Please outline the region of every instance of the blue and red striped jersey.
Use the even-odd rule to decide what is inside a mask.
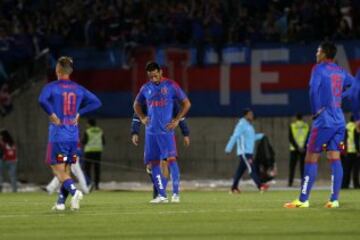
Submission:
[[[137,96],[135,101],[142,105],[146,104],[147,108],[147,115],[149,118],[149,123],[146,127],[146,132],[150,134],[161,134],[168,133],[174,131],[168,131],[166,127],[168,123],[170,123],[173,118],[173,114],[174,104],[178,101],[183,102],[187,97],[183,91],[175,81],[168,79],[162,79],[160,83],[157,84],[150,81],[146,83],[141,87],[140,91]]]
[[[80,85],[70,80],[59,80],[48,83],[44,86],[39,97],[39,102],[41,106],[48,115],[55,113],[61,122],[61,125],[57,126],[51,123],[49,125],[49,142],[70,142],[79,141],[79,131],[78,126],[73,123],[78,113],[81,115],[94,110],[101,106],[100,100],[92,93]]]
[[[353,82],[353,77],[341,67],[330,61],[325,61],[315,65],[312,72],[310,83],[310,91],[309,89],[310,96],[311,110],[314,117],[315,115],[314,126],[331,127],[345,123],[343,112],[341,108],[342,100],[344,93],[349,89]]]

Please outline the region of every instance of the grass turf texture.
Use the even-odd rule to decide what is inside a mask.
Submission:
[[[340,209],[327,209],[323,208],[330,192],[316,190],[312,192],[310,209],[286,209],[282,208],[283,203],[296,198],[298,191],[270,191],[263,194],[256,192],[244,192],[239,195],[230,195],[226,192],[183,192],[180,204],[168,204],[154,205],[148,204],[151,194],[147,192],[96,192],[86,196],[82,202],[80,211],[73,212],[68,209],[64,212],[54,212],[50,210],[55,200],[55,196],[49,196],[41,192],[34,193],[0,194],[0,240],[15,239],[62,239],[207,239],[342,239],[360,239],[360,191],[353,190],[341,191]]]

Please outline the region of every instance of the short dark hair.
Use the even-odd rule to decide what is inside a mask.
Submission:
[[[63,56],[59,58],[57,62],[61,68],[61,72],[64,74],[66,74],[70,75],[73,71],[73,59],[71,57],[65,56]]]
[[[96,126],[96,120],[94,118],[90,118],[89,120],[88,118],[88,124],[91,126]]]
[[[302,120],[303,116],[301,113],[296,113],[296,119],[298,120]]]
[[[325,55],[327,59],[334,59],[337,52],[337,48],[335,44],[333,42],[327,41],[325,41],[321,43],[319,47],[321,48],[322,52],[324,52]]]
[[[148,62],[146,65],[145,69],[147,72],[151,72],[155,70],[159,70],[161,69],[158,63],[154,62]]]
[[[251,112],[253,111],[249,108],[244,108],[243,111],[243,116],[245,116],[250,112]]]

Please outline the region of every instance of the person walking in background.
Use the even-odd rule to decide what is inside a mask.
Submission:
[[[240,193],[238,186],[240,180],[245,171],[248,170],[249,174],[255,183],[257,187],[260,191],[264,191],[268,189],[268,185],[261,182],[257,172],[255,168],[253,158],[255,142],[260,139],[265,135],[261,133],[256,133],[252,124],[254,119],[254,115],[251,109],[245,109],[243,113],[243,117],[239,121],[235,128],[233,133],[228,142],[225,149],[225,154],[230,154],[236,143],[237,147],[237,154],[240,159],[239,165],[235,173],[232,186],[229,193]]]
[[[94,181],[95,189],[99,190],[100,175],[101,167],[101,160],[104,144],[105,146],[105,139],[103,131],[98,125],[97,127],[96,120],[91,118],[92,119],[88,119],[88,127],[85,132],[82,141],[83,146],[84,144],[84,169],[86,176]],[[92,167],[94,167],[94,178],[92,178]]]
[[[11,182],[12,192],[17,192],[17,154],[15,142],[10,134],[7,130],[2,130],[0,133],[0,146],[2,153],[2,158],[0,161],[0,192],[2,192],[3,180],[3,170],[6,169],[8,170],[8,174]]]
[[[353,115],[351,116],[349,121],[346,126],[345,139],[344,141],[345,145],[345,150],[343,155],[342,153],[342,164],[344,171],[342,186],[342,189],[348,189],[351,181],[351,176],[352,176],[354,188],[360,188],[359,177],[359,134],[356,130],[356,126]]]
[[[309,125],[305,122],[304,122],[301,114],[297,112],[296,116],[296,120],[291,123],[289,127],[289,133],[290,153],[289,172],[288,187],[292,187],[295,174],[295,170],[298,161],[300,164],[300,176],[302,180],[304,172],[305,149],[306,141],[308,137],[309,131]]]

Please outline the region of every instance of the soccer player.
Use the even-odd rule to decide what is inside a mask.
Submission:
[[[179,169],[177,161],[171,161],[175,159],[171,159],[170,158],[168,162],[166,158],[161,161],[161,166],[162,172],[165,178],[169,180],[169,173],[168,168],[170,171],[173,187],[173,191],[172,202],[180,202],[179,190],[180,176]],[[141,123],[139,118],[135,113],[132,120],[131,129],[131,135],[132,143],[136,146],[138,146],[139,140],[139,135]],[[179,126],[181,130],[182,134],[184,138],[184,144],[187,148],[190,144],[189,129],[186,122],[185,117],[179,121]],[[176,117],[179,111],[179,104],[176,102],[174,105],[173,113],[173,117]],[[150,167],[149,163],[146,167],[146,171],[149,175],[152,181],[151,165]],[[158,193],[154,184],[153,189],[153,198],[157,198]],[[147,111],[146,105],[143,105],[143,111],[145,115]]]
[[[343,142],[345,131],[345,121],[341,106],[343,94],[351,85],[353,81],[353,77],[342,68],[337,65],[334,61],[337,49],[334,43],[328,42],[322,42],[317,50],[316,57],[317,63],[313,68],[310,83],[310,97],[311,109],[313,116],[313,121],[305,159],[304,178],[302,179],[301,190],[299,198],[284,205],[285,208],[305,208],[309,207],[309,195],[316,178],[318,165],[317,163],[320,157],[320,153],[324,148],[327,152],[327,157],[331,165],[331,193],[329,201],[324,206],[328,208],[335,208],[339,207],[338,199],[343,175],[343,171],[340,159],[340,152],[343,148]]]
[[[249,174],[253,180],[260,191],[264,191],[268,189],[268,185],[264,183],[261,183],[260,179],[254,165],[253,158],[254,148],[256,140],[263,138],[264,134],[260,133],[256,134],[252,123],[254,119],[254,115],[251,109],[245,109],[243,113],[243,117],[239,121],[235,128],[233,133],[228,142],[225,149],[225,154],[230,154],[236,143],[237,145],[237,154],[240,159],[239,165],[235,173],[232,186],[229,193],[240,193],[238,186],[240,180],[245,171],[248,170]]]
[[[151,62],[146,65],[146,71],[150,81],[144,84],[141,88],[134,102],[134,110],[142,123],[146,126],[145,137],[145,146],[144,161],[145,165],[150,164],[154,183],[159,194],[158,197],[150,201],[152,203],[164,203],[168,202],[165,189],[165,184],[166,180],[161,172],[160,163],[162,159],[168,159],[169,162],[175,162],[177,157],[177,153],[174,130],[190,108],[191,104],[189,100],[185,94],[175,81],[169,79],[162,76],[162,71],[157,63]],[[176,101],[180,103],[181,107],[176,117],[173,119],[173,109]],[[146,116],[141,107],[146,104],[147,110]]]
[[[65,202],[69,192],[72,196],[71,203],[71,209],[76,210],[80,208],[80,201],[83,197],[82,192],[76,189],[70,174],[70,165],[74,163],[78,158],[76,153],[79,140],[79,131],[78,122],[81,115],[101,107],[101,101],[93,94],[81,86],[70,80],[70,75],[73,71],[73,60],[69,57],[60,57],[57,62],[56,69],[57,80],[45,85],[39,97],[39,102],[44,111],[49,115],[49,134],[47,154],[47,161],[51,168],[54,174],[62,184],[60,190],[58,199],[53,208],[55,210],[65,210]]]

